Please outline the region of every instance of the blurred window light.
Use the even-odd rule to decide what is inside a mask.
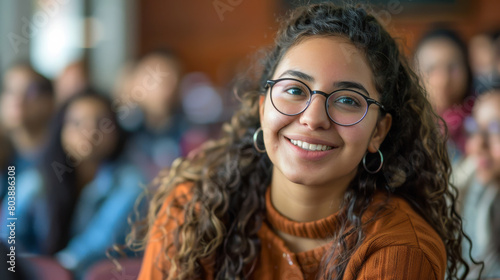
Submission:
[[[30,53],[31,57],[31,61],[35,69],[50,78],[53,78],[59,74],[65,66],[78,59],[83,55],[84,39],[85,22],[83,18],[83,0],[33,0],[34,7],[31,19],[26,19],[26,24],[31,36],[31,48]]]

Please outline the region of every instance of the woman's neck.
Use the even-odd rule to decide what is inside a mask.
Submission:
[[[284,181],[276,178],[282,176],[273,176],[271,184],[271,201],[276,210],[284,216],[294,221],[305,222],[315,221],[329,216],[337,212],[340,208],[343,200],[344,194],[352,178],[347,178],[338,182],[334,185],[320,186],[306,186],[288,181]]]
[[[319,186],[307,186],[293,183],[287,180],[283,180],[284,178],[279,170],[274,170],[271,185],[271,202],[275,209],[281,214],[291,220],[299,222],[307,222],[316,221],[327,217],[339,211],[343,200],[344,194],[352,178],[348,177],[338,180],[335,185]],[[281,237],[289,249],[293,252],[297,253],[311,250],[329,243],[331,239],[315,239],[295,236],[275,229],[277,235]]]
[[[96,175],[97,175],[97,171],[99,166],[99,162],[91,160],[83,160],[76,168],[76,182],[79,192],[88,184],[93,181]]]

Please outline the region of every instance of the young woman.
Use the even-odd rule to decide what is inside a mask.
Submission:
[[[463,126],[463,122],[466,117],[470,115],[474,102],[472,86],[472,73],[470,68],[467,48],[465,44],[456,33],[450,30],[442,29],[437,29],[429,31],[419,42],[415,57],[419,75],[422,81],[430,102],[437,114],[443,118],[447,126],[449,138],[448,147],[450,156],[452,163],[456,163],[464,157],[464,152],[466,137],[466,133]]]
[[[461,219],[454,210],[455,196],[448,188],[450,166],[444,139],[437,125],[437,118],[427,100],[416,76],[408,67],[395,42],[377,21],[363,9],[354,7],[338,7],[331,4],[318,4],[299,8],[292,13],[277,35],[276,44],[265,61],[259,85],[244,95],[242,107],[225,127],[225,138],[208,144],[194,159],[176,161],[170,176],[164,179],[151,203],[146,238],[137,239],[144,228],[136,227],[131,237],[146,247],[140,279],[445,279],[465,278],[467,267],[461,256]],[[463,275],[458,275],[463,264],[465,268]]]

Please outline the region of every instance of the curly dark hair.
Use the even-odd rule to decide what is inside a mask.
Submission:
[[[224,134],[222,139],[207,143],[197,156],[190,159],[179,159],[174,163],[169,176],[161,179],[161,184],[151,203],[147,222],[135,226],[128,240],[129,246],[143,248],[149,234],[143,235],[154,222],[165,199],[179,183],[192,182],[192,198],[182,206],[185,222],[179,225],[174,234],[174,239],[162,252],[171,263],[170,271],[165,271],[169,279],[186,279],[201,275],[201,261],[207,258],[215,259],[213,264],[217,279],[241,279],[249,275],[259,253],[260,243],[257,234],[265,217],[265,192],[270,182],[272,165],[267,155],[254,151],[252,135],[260,125],[258,106],[266,80],[270,79],[280,61],[288,50],[305,38],[315,36],[332,36],[346,38],[365,55],[373,73],[376,87],[381,96],[381,102],[392,116],[392,126],[380,149],[384,155],[383,171],[371,176],[359,163],[357,173],[347,189],[339,215],[342,227],[336,232],[332,248],[323,258],[321,277],[328,279],[342,279],[347,265],[353,252],[361,245],[365,237],[361,219],[377,190],[382,190],[404,198],[421,214],[440,236],[446,248],[448,264],[447,269],[447,279],[465,279],[469,269],[461,254],[461,244],[463,235],[461,218],[455,210],[456,190],[453,186],[449,187],[450,165],[446,147],[446,138],[439,129],[440,118],[433,112],[416,75],[411,69],[395,41],[377,20],[360,7],[351,5],[340,7],[330,3],[303,6],[293,10],[278,33],[274,47],[264,59],[259,83],[242,95],[242,107],[223,128]],[[169,258],[167,251],[175,246],[176,254]],[[166,209],[182,207],[173,201]],[[344,237],[350,235],[349,243]]]

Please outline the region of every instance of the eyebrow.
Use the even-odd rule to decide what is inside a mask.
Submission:
[[[283,76],[288,75],[301,79],[305,80],[309,82],[313,82],[314,80],[315,79],[311,76],[307,74],[300,71],[294,70],[288,70],[284,72],[277,78],[282,78]]]
[[[365,93],[366,95],[370,96],[369,92],[366,89],[363,85],[357,82],[349,81],[340,81],[334,83],[334,87],[338,89],[356,89],[361,91]]]
[[[369,92],[366,89],[363,85],[357,82],[351,81],[338,81],[333,84],[335,89],[356,89],[361,91],[367,95],[368,96],[370,96]],[[282,77],[287,75],[292,76],[299,79],[308,81],[309,82],[314,82],[314,78],[312,76],[300,71],[294,70],[288,70],[284,72],[277,78],[282,78]]]

